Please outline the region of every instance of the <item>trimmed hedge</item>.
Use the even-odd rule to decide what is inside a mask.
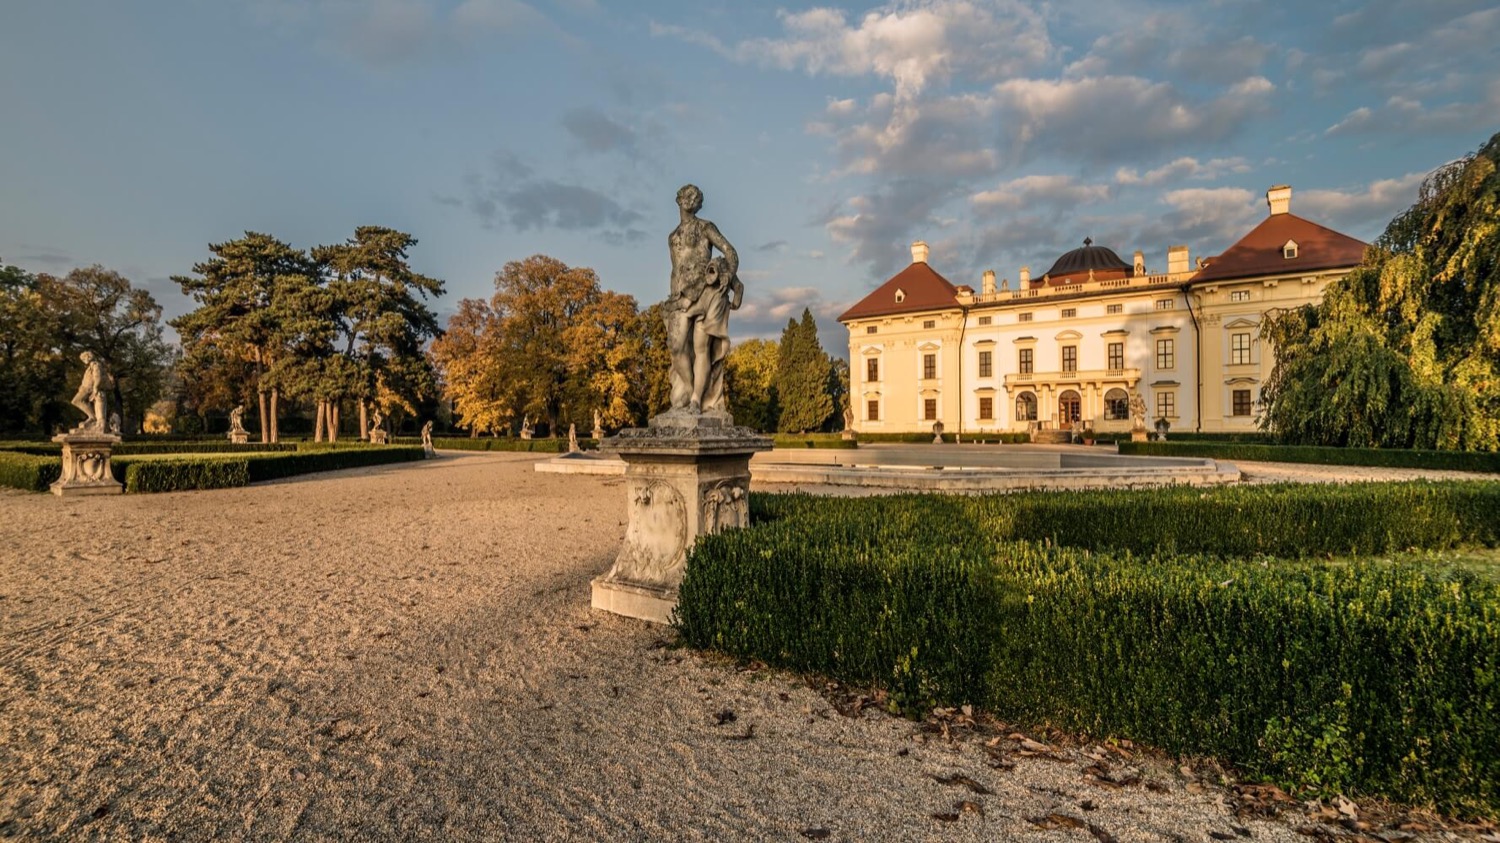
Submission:
[[[61,472],[61,456],[45,456],[8,451],[0,453],[0,486],[10,487],[33,492],[46,492],[51,483],[59,479]]]
[[[123,482],[126,493],[144,493],[241,487],[248,483],[247,460],[233,456],[213,459],[173,458],[154,460],[111,460],[111,466],[117,478]]]
[[[1006,719],[1145,741],[1175,752],[1212,754],[1252,772],[1321,791],[1380,794],[1461,813],[1497,813],[1500,801],[1500,584],[1467,574],[1362,558],[1338,562],[1268,557],[1500,543],[1500,483],[1404,484],[1002,495],[971,497],[916,495],[853,499],[753,494],[751,528],[701,538],[692,551],[680,594],[677,625],[688,644],[888,688],[895,705],[912,713],[936,704],[979,703]]]
[[[840,434],[775,434],[772,436],[774,448],[854,449],[858,447],[858,441],[843,439]]]
[[[1018,444],[1030,443],[1030,437],[1028,433],[1005,432],[963,433],[947,432],[942,434],[943,443],[954,443],[961,434],[964,444],[985,443]],[[859,442],[874,443],[894,443],[933,444],[934,435],[930,432],[886,433],[872,433],[858,432],[857,437]]]
[[[489,438],[433,437],[434,449],[447,450],[501,451],[548,453],[566,453],[568,448],[567,438],[555,439],[550,438],[526,440],[515,438]],[[413,444],[420,445],[420,437],[398,437],[393,440],[399,444]],[[579,437],[580,447],[589,448],[597,447],[597,440]]]
[[[298,443],[258,443],[236,444],[226,441],[196,442],[145,442],[125,441],[114,446],[113,453],[120,456],[137,455],[228,453],[243,454],[254,452],[295,452],[301,448]]]
[[[1284,462],[1500,473],[1500,453],[1479,452],[1323,447],[1242,443],[1225,444],[1188,441],[1169,441],[1164,442],[1120,443],[1119,454],[1208,457],[1214,459]]]

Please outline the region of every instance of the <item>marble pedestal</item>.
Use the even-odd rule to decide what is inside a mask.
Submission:
[[[772,439],[735,425],[727,413],[692,414],[674,411],[652,418],[647,428],[625,429],[601,442],[601,451],[617,454],[626,464],[628,520],[624,543],[610,571],[592,581],[592,607],[653,622],[668,623],[675,608],[687,553],[700,536],[749,525],[749,460],[754,453],[772,449]]]
[[[60,477],[50,485],[51,493],[61,496],[119,494],[123,492],[123,485],[114,478],[110,464],[112,447],[121,441],[120,437],[105,432],[89,431],[60,434],[52,439],[62,444],[62,464]]]
[[[1145,442],[1149,439],[1147,431],[1143,428],[1139,428],[1131,430],[1131,442]]]
[[[373,445],[384,445],[388,444],[388,435],[386,431],[382,429],[372,429],[369,433],[369,443]]]
[[[248,431],[242,430],[232,430],[227,434],[232,444],[247,444],[249,441],[249,435]]]

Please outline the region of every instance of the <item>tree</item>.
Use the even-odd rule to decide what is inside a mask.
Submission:
[[[1328,288],[1321,303],[1284,313],[1269,321],[1265,335],[1276,349],[1276,365],[1262,393],[1267,406],[1261,425],[1285,440],[1308,444],[1371,447],[1495,450],[1500,447],[1500,168],[1499,133],[1475,154],[1436,171],[1424,183],[1417,203],[1393,220],[1356,269]]]
[[[245,238],[209,246],[215,257],[192,267],[196,276],[174,276],[172,280],[200,304],[194,311],[170,321],[182,338],[185,366],[247,363],[250,377],[237,388],[233,398],[215,409],[227,410],[247,397],[253,387],[258,397],[262,442],[276,442],[280,392],[278,376],[266,377],[274,368],[281,375],[284,356],[293,354],[299,325],[287,323],[297,311],[294,303],[314,285],[319,274],[304,253],[266,234],[246,231]],[[186,379],[213,380],[213,376],[188,370],[183,373]],[[205,393],[222,399],[218,389]]]
[[[833,401],[828,388],[830,360],[818,341],[816,323],[809,309],[805,308],[800,322],[790,319],[780,342],[775,386],[780,407],[778,429],[783,432],[805,432],[821,428],[833,412]]]
[[[592,427],[592,410],[599,409],[604,425],[623,426],[632,421],[631,395],[633,386],[640,378],[644,338],[638,323],[641,318],[633,296],[603,290],[579,312],[563,331],[570,381],[566,422]]]
[[[61,344],[60,314],[43,299],[35,277],[16,267],[0,265],[0,430],[11,432],[48,429],[60,419],[57,408],[50,406],[60,391],[67,369]]]
[[[778,369],[779,345],[775,340],[751,339],[732,347],[726,362],[726,388],[730,411],[736,422],[762,432],[776,431],[779,412],[775,382]]]
[[[37,277],[38,290],[49,308],[58,314],[62,345],[69,372],[81,374],[83,366],[77,359],[78,351],[89,350],[102,360],[112,380],[110,408],[121,415],[123,429],[137,430],[146,413],[164,392],[175,357],[173,349],[164,341],[161,322],[162,310],[148,291],[133,287],[130,281],[117,272],[96,266],[75,269],[62,279],[43,274]]]
[[[360,226],[346,243],[314,248],[313,258],[333,275],[328,284],[334,295],[334,309],[345,344],[344,353],[359,364],[360,387],[354,395],[359,401],[361,437],[365,436],[367,403],[374,399],[389,416],[415,412],[416,404],[436,394],[436,376],[423,350],[424,344],[442,333],[435,316],[425,300],[444,294],[444,282],[413,271],[408,264],[408,250],[419,242],[413,236],[396,230],[377,226]],[[334,378],[329,384],[342,386],[342,378]]]
[[[639,377],[633,385],[631,396],[632,420],[638,424],[645,424],[651,417],[667,411],[670,406],[670,380],[671,352],[666,329],[664,302],[658,302],[643,310],[635,326],[640,347]]]
[[[471,436],[487,433],[499,433],[510,425],[516,394],[513,383],[503,379],[499,357],[500,328],[498,316],[486,301],[478,299],[462,299],[456,314],[450,319],[445,333],[431,344],[430,355],[437,369],[442,373],[443,387],[463,425],[469,428]]]

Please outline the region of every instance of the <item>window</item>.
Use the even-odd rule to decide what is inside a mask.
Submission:
[[[897,304],[904,302],[906,296],[903,290],[898,288],[895,292],[894,298]]]
[[[1248,301],[1250,297],[1249,291],[1244,290],[1230,292],[1230,302],[1241,302]]]
[[[1295,259],[1298,255],[1298,244],[1293,240],[1288,240],[1283,247],[1283,253],[1284,259]]]
[[[988,326],[992,324],[992,316],[982,316],[978,318],[978,324],[981,326]]]
[[[1250,348],[1250,333],[1233,333],[1231,337],[1231,365],[1242,365],[1251,363]]]
[[[1104,419],[1109,420],[1124,420],[1129,418],[1129,399],[1127,393],[1122,389],[1116,388],[1108,391],[1104,397]]]
[[[878,421],[880,417],[879,408],[879,403],[878,399],[867,400],[867,420],[872,421]]]
[[[923,379],[936,379],[936,354],[923,354]]]
[[[937,399],[924,399],[924,420],[933,421],[937,419]]]
[[[923,329],[935,329],[935,320],[924,320],[922,324]]]
[[[1061,318],[1067,319],[1076,317],[1077,313],[1076,308],[1065,308],[1061,310]]]
[[[1077,372],[1077,346],[1070,345],[1062,347],[1062,372]]]
[[[1121,314],[1123,311],[1123,304],[1109,304],[1106,309],[1108,314]]]
[[[1023,312],[1018,314],[1018,321],[1023,323],[1032,321],[1033,315],[1031,312]]]
[[[879,381],[879,358],[868,358],[866,361],[866,382],[872,382]]]
[[[1156,369],[1175,369],[1175,339],[1158,339],[1156,343]]]
[[[1033,374],[1033,349],[1024,348],[1019,350],[1019,361],[1018,370],[1020,374]]]
[[[979,377],[984,378],[993,377],[992,352],[987,350],[985,351],[980,351],[978,355],[978,363]]]
[[[866,327],[866,334],[875,334],[878,330],[877,326],[871,325]]]
[[[1110,342],[1107,346],[1108,369],[1114,371],[1118,371],[1124,368],[1123,342]]]
[[[1017,421],[1032,421],[1036,420],[1037,402],[1035,395],[1030,392],[1023,392],[1016,398],[1016,411],[1015,416]]]
[[[1160,311],[1171,310],[1175,308],[1175,301],[1172,299],[1155,300],[1155,309]]]
[[[1176,418],[1175,401],[1175,393],[1171,392],[1158,392],[1156,395],[1156,402],[1157,416],[1160,418]]]
[[[979,400],[979,419],[984,420],[993,420],[994,416],[993,408],[994,402],[992,397],[981,397]]]
[[[1251,394],[1251,390],[1247,389],[1237,389],[1232,391],[1232,416],[1250,416],[1252,407]]]

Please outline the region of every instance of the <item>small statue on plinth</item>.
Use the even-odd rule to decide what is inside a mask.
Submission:
[[[249,440],[249,433],[243,426],[243,416],[246,408],[241,403],[232,410],[229,417],[230,429],[227,435],[231,442],[235,444],[246,444]]]
[[[568,434],[568,453],[580,453],[581,451],[577,437],[575,424],[570,422]]]
[[[1144,398],[1138,393],[1134,393],[1130,400],[1130,410],[1132,422],[1132,442],[1143,442],[1148,441],[1148,431],[1146,425],[1147,407]]]
[[[1164,417],[1158,419],[1155,424],[1156,435],[1155,436],[1156,441],[1167,441],[1167,434],[1170,427],[1170,421]]]
[[[421,440],[424,453],[424,457],[430,459],[436,456],[432,438],[432,430],[433,422],[430,419],[423,424],[421,431]]]
[[[944,440],[943,441],[944,424],[940,421],[936,421],[932,426],[932,431],[934,435],[933,444],[942,444]]]
[[[603,428],[601,415],[598,409],[593,410],[593,424],[592,437],[597,441],[601,440],[606,436]]]
[[[855,418],[851,403],[846,399],[845,405],[843,411],[843,418],[844,424],[841,438],[845,440],[855,440],[857,436],[854,426]]]
[[[712,222],[696,217],[703,204],[703,191],[689,183],[676,193],[681,222],[668,238],[672,268],[670,296],[666,302],[666,323],[671,362],[669,374],[671,410],[696,414],[727,411],[723,385],[725,362],[729,351],[728,312],[741,306],[744,288],[737,275],[738,257],[735,249]],[[716,257],[712,253],[716,247],[722,254]]]
[[[376,445],[386,445],[388,440],[388,435],[383,426],[384,417],[378,408],[374,410],[370,423],[370,428],[368,432],[368,438],[370,443]]]
[[[534,432],[529,414],[523,417],[523,422],[520,430],[519,435],[522,440],[532,440]]]
[[[71,431],[57,435],[52,440],[62,444],[62,461],[60,477],[50,485],[50,490],[58,496],[87,494],[119,494],[124,488],[113,476],[110,460],[113,445],[120,442],[120,436],[112,430],[106,413],[107,395],[111,382],[102,362],[92,352],[86,351],[79,356],[85,367],[80,385],[71,403],[85,414],[85,420]],[[118,430],[119,424],[115,415],[114,429]]]

